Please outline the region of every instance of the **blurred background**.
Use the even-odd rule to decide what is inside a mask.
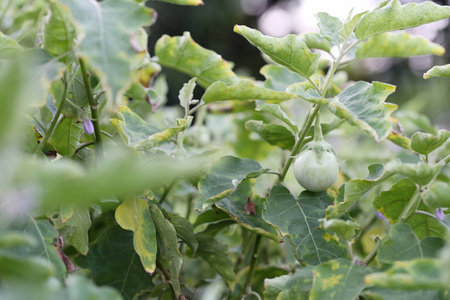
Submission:
[[[264,80],[259,70],[265,63],[258,49],[249,44],[243,37],[233,32],[233,25],[239,24],[258,29],[267,35],[280,37],[290,33],[318,32],[316,14],[322,11],[343,19],[347,17],[351,9],[356,13],[373,8],[377,1],[373,0],[225,0],[204,0],[204,5],[199,7],[178,6],[150,0],[147,4],[158,12],[158,20],[150,29],[149,49],[153,56],[155,43],[164,33],[173,36],[182,35],[184,31],[190,31],[193,39],[202,46],[218,53],[226,60],[235,63],[235,73],[252,77],[258,80]],[[447,79],[436,78],[427,80],[422,79],[422,74],[435,65],[450,63],[450,32],[449,19],[407,30],[412,34],[421,35],[443,46],[448,51],[442,57],[424,56],[407,59],[367,59],[354,62],[345,67],[351,80],[381,81],[397,85],[397,91],[387,100],[399,105],[402,110],[419,111],[427,115],[440,127],[450,129],[450,85]],[[169,86],[169,104],[178,104],[178,91],[189,78],[176,71],[165,69]],[[435,1],[439,5],[450,5],[450,0]],[[414,2],[419,3],[426,1],[411,1],[401,0],[402,3]],[[198,88],[199,98],[202,92]]]

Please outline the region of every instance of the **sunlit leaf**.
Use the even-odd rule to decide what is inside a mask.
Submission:
[[[249,179],[240,184],[236,190],[230,195],[218,202],[216,206],[229,214],[239,224],[247,229],[256,233],[267,237],[277,242],[281,240],[275,228],[269,224],[266,223],[262,218],[262,213],[264,206],[264,199],[262,199],[258,196],[253,194],[252,188],[254,184]],[[249,198],[256,206],[255,214],[247,214],[245,210],[245,206]]]
[[[432,42],[421,36],[413,36],[406,32],[397,32],[393,33],[383,33],[370,38],[359,46],[354,57],[359,58],[386,57],[407,57],[423,55],[440,55],[444,54],[445,50],[443,47],[438,44]]]
[[[435,150],[444,144],[450,137],[450,131],[449,131],[443,129],[439,131],[437,136],[433,136],[432,134],[420,132],[416,132],[411,138],[411,149],[417,152],[417,153],[427,155]]]
[[[284,92],[289,85],[296,83],[306,81],[303,77],[285,67],[278,65],[269,64],[262,67],[260,72],[266,79],[264,83],[264,87],[278,91]]]
[[[362,16],[367,12],[362,12],[360,13],[355,15],[347,20],[344,24],[343,28],[339,31],[340,37],[342,41],[346,41],[350,39],[353,40],[355,39],[354,34],[353,32]]]
[[[358,225],[354,222],[349,220],[345,221],[341,219],[333,219],[329,220],[325,219],[321,219],[321,228],[334,232],[347,241],[351,241],[357,234]]]
[[[115,103],[120,101],[120,97],[125,91],[128,85],[131,74],[131,65],[136,54],[132,47],[130,40],[131,35],[142,26],[149,26],[155,21],[155,14],[153,10],[132,1],[128,1],[112,0],[99,2],[92,0],[85,1],[63,0],[59,1],[69,9],[74,20],[81,41],[79,46],[78,55],[86,59],[89,64],[98,74],[101,79],[103,87],[107,89],[108,98]]]
[[[428,206],[435,209],[438,208],[446,208],[444,207],[450,208],[450,184],[443,182],[435,182],[428,186],[426,191],[424,191],[423,195],[423,199]]]
[[[381,192],[374,200],[374,207],[393,223],[397,223],[400,219],[404,210],[417,188],[414,182],[408,178],[403,178],[393,185],[390,190]],[[429,236],[441,237],[442,239],[445,235],[445,228],[440,222],[428,216],[418,214],[414,214],[406,221],[411,227],[419,239],[422,239]],[[427,208],[422,202],[417,209],[433,214],[434,210]]]
[[[300,38],[304,41],[308,48],[313,49],[319,49],[328,52],[330,52],[331,46],[330,42],[327,39],[316,33],[304,33],[299,35]]]
[[[436,290],[406,290],[390,289],[378,287],[370,287],[363,291],[362,295],[369,298],[367,299],[393,299],[400,300],[421,299],[444,299],[444,291]]]
[[[230,64],[223,60],[221,56],[210,50],[206,49],[195,43],[188,32],[185,32],[183,36],[171,37],[167,35],[163,35],[157,42],[155,46],[155,53],[158,57],[158,61],[161,65],[175,69],[187,74],[191,77],[197,77],[199,85],[206,88],[216,81],[221,81],[227,84],[231,85],[237,82],[238,78],[231,69]]]
[[[263,169],[258,162],[251,159],[243,158],[243,159],[230,156],[225,156],[213,164],[211,168],[199,182],[199,190],[202,196],[197,205],[197,210],[203,210],[208,207],[226,197],[235,191],[241,182],[246,179],[255,178],[268,171],[268,169]]]
[[[78,256],[75,260],[80,267],[89,269],[90,273],[97,285],[107,285],[115,288],[121,292],[125,299],[130,300],[137,294],[143,291],[151,291],[154,287],[152,278],[144,269],[138,255],[133,246],[133,232],[123,230],[116,225],[101,234],[99,239],[93,244],[90,244],[90,250],[88,256]]]
[[[267,124],[262,121],[252,120],[248,120],[245,125],[248,130],[255,132],[264,140],[270,144],[276,146],[281,147],[279,148],[284,149],[291,150],[295,143],[295,138],[292,132],[285,127],[281,125],[273,124],[271,123]]]
[[[202,234],[198,234],[196,237],[198,241],[199,245],[196,255],[201,258],[209,264],[224,280],[227,284],[232,291],[234,288],[235,280],[234,265],[228,253],[228,247],[222,242],[207,235]]]
[[[402,5],[399,0],[391,0],[388,4],[381,8],[368,13],[363,17],[356,28],[355,33],[357,39],[363,40],[373,35],[389,31],[397,30],[414,27],[433,22],[450,17],[450,6],[440,6],[430,1],[419,4],[413,3]]]
[[[359,198],[379,183],[393,175],[393,173],[389,172],[389,164],[385,166],[382,164],[374,164],[369,166],[369,174],[367,178],[361,179],[355,179],[349,180],[346,184],[341,187],[337,198],[334,205],[327,208],[326,213],[327,219],[339,218],[341,216],[349,209],[354,205]]]
[[[263,212],[263,219],[269,223],[277,227],[283,235],[287,237],[298,260],[313,265],[319,264],[337,258],[347,256],[345,247],[339,240],[338,235],[332,235],[325,230],[319,229],[320,222],[319,219],[324,217],[326,207],[332,203],[333,199],[328,196],[326,192],[318,193],[314,193],[306,191],[302,192],[296,200],[287,188],[281,185],[277,185],[271,190],[270,194],[265,203],[265,208]]]
[[[264,103],[266,104],[259,105],[257,106],[256,111],[261,111],[266,112],[276,117],[285,123],[288,127],[292,129],[294,133],[296,133],[300,130],[300,126],[296,122],[291,120],[288,116],[282,109],[279,105],[270,103]]]
[[[383,102],[389,95],[395,91],[395,87],[391,85],[378,82],[370,83],[359,81],[345,89],[334,98],[328,105],[334,114],[373,136],[377,142],[386,138],[389,134],[391,130],[391,125],[389,121],[389,116],[397,107],[397,105]]]
[[[307,300],[310,293],[312,287],[313,275],[313,266],[309,266],[298,270],[291,276],[287,275],[270,279],[266,279],[264,282],[265,291],[264,289],[264,299],[269,300],[277,300],[275,299],[284,300]]]
[[[248,80],[241,80],[236,83],[229,86],[225,83],[219,81],[213,84],[207,88],[202,98],[205,103],[209,103],[218,101],[233,100],[287,100],[297,98],[296,94],[292,94],[279,91],[274,91],[270,89],[265,88],[256,86],[252,81]]]
[[[135,147],[137,145],[142,141],[144,141],[150,136],[161,131],[154,126],[149,124],[132,111],[126,106],[122,106],[119,110],[119,115],[121,118],[121,120],[117,119],[110,119],[110,121],[113,126],[120,134],[124,140],[125,143],[131,147]]]
[[[435,66],[426,72],[423,76],[424,79],[427,79],[433,77],[450,77],[450,64],[447,65],[437,66]]]
[[[160,262],[162,266],[170,275],[170,279],[176,298],[180,298],[180,284],[178,278],[182,263],[182,256],[178,249],[178,240],[176,231],[174,227],[163,215],[156,205],[150,204],[150,212],[157,228],[158,254],[158,262]]]
[[[291,85],[286,89],[288,93],[296,94],[299,97],[305,100],[314,104],[322,105],[330,103],[330,99],[327,99],[323,97],[315,90],[311,88],[303,83],[298,83],[300,84],[295,84]]]
[[[125,200],[116,210],[115,216],[116,220],[123,229],[133,231],[133,242],[134,248],[139,256],[142,264],[146,272],[151,273],[155,272],[156,262],[157,245],[156,238],[156,228],[151,216],[148,205],[144,199],[141,199],[135,196],[128,196]]]
[[[389,263],[393,263],[396,261],[406,261],[418,258],[423,258],[427,257],[434,258],[438,256],[440,250],[445,244],[445,240],[435,237],[428,237],[420,241],[408,224],[396,224],[389,230],[389,240],[384,241],[378,253],[378,259],[381,264]]]
[[[409,138],[402,134],[397,133],[397,132],[392,131],[388,134],[390,135],[386,138],[389,140],[393,143],[403,148],[410,150],[410,145],[411,141]]]
[[[385,272],[381,272],[370,274],[364,277],[364,282],[369,285],[388,288],[411,290],[424,289],[440,289],[445,288],[442,275],[443,271],[442,263],[438,260],[429,258],[417,259],[404,262],[395,262],[393,266]]]
[[[343,259],[338,259],[316,266],[313,270],[314,277],[312,289],[310,293],[310,300],[321,299],[356,299],[365,287],[363,280],[364,276],[372,272],[367,267],[359,265],[353,262]]]
[[[265,54],[269,56],[272,60],[305,77],[309,77],[317,71],[320,54],[316,53],[312,53],[303,40],[297,36],[292,34],[281,38],[277,38],[264,35],[258,31],[242,25],[236,25],[233,30],[242,35],[253,45]]]
[[[0,59],[5,59],[11,58],[19,52],[23,51],[23,49],[17,42],[17,41],[1,32],[0,33]]]
[[[404,175],[410,178],[417,183],[423,186],[427,185],[440,171],[443,166],[442,162],[441,164],[432,165],[421,162],[415,164],[409,163],[405,163],[393,162],[390,166],[390,171],[395,173]]]
[[[319,21],[317,25],[320,29],[320,35],[325,38],[329,40],[334,45],[338,45],[341,43],[340,34],[340,30],[342,30],[344,26],[342,22],[339,18],[334,17],[324,12],[316,13],[316,17]]]
[[[58,56],[72,50],[75,36],[76,35],[75,28],[69,20],[68,16],[68,11],[64,9],[62,5],[57,2],[53,0],[49,1],[50,11],[50,16],[45,24],[44,31],[44,36],[43,40],[44,44],[44,48],[53,56]]]

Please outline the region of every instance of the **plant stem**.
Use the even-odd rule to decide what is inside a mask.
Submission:
[[[170,183],[166,188],[165,188],[163,193],[159,201],[160,206],[164,201],[165,201],[167,196],[169,193],[175,182]]]
[[[247,275],[247,279],[242,291],[244,293],[249,293],[249,289],[254,275],[256,264],[258,256],[259,249],[261,242],[262,237],[261,235],[257,235],[252,253],[251,261],[250,263],[250,267]]]
[[[388,235],[387,235],[382,239],[381,239],[378,237],[375,239],[376,243],[372,250],[371,251],[363,260],[363,262],[367,265],[372,261],[377,254],[378,251],[381,246],[383,241]]]
[[[93,123],[95,136],[95,146],[96,153],[99,158],[103,157],[102,143],[101,138],[101,132],[99,124],[98,113],[98,104],[96,100],[95,100],[93,96],[90,82],[87,69],[84,61],[80,58],[79,60],[85,87],[88,98],[89,103],[91,110],[91,114],[92,118],[91,119]]]
[[[202,107],[206,105],[206,103],[202,102],[198,104],[195,107],[188,111],[188,115],[192,115],[195,112]]]
[[[401,216],[400,214],[399,222],[404,222],[412,215],[413,215],[416,209],[415,209],[418,205],[419,204],[421,199],[420,196],[420,186],[410,199],[408,203],[402,211]]]
[[[51,122],[49,129],[48,129],[43,138],[36,149],[34,154],[36,155],[41,152],[45,145],[53,134],[55,128],[60,116],[64,106],[67,94],[68,88],[68,83],[65,73],[64,78],[64,86],[63,93],[61,97],[57,111]]]
[[[305,122],[300,132],[299,137],[296,142],[291,152],[291,154],[289,158],[284,166],[278,179],[276,183],[276,184],[284,181],[285,177],[286,176],[290,166],[294,160],[295,156],[299,153],[302,144],[314,120],[320,109],[320,105],[316,105],[306,118]]]
[[[90,142],[83,144],[76,149],[72,157],[74,160],[76,157],[78,152],[84,148],[95,144],[95,142]]]
[[[417,210],[413,213],[415,214],[419,214],[424,215],[430,217],[439,221],[436,216],[428,212],[419,210]]]
[[[345,241],[346,246],[347,250],[347,252],[351,261],[353,261],[354,257],[353,252],[351,248],[350,242],[349,241]]]

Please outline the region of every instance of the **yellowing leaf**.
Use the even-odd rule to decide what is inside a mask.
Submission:
[[[134,247],[141,260],[141,262],[146,272],[151,273],[155,272],[156,262],[157,245],[156,236],[156,228],[151,216],[148,205],[144,199],[141,199],[134,196],[128,196],[125,200],[116,210],[115,216],[116,220],[123,229],[130,230],[134,232],[133,239]]]
[[[426,72],[423,76],[424,79],[427,79],[433,77],[450,77],[450,64],[447,65],[437,66],[435,66]]]

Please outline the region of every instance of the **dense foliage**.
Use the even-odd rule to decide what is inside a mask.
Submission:
[[[233,30],[262,52],[267,63],[260,71],[266,80],[259,81],[234,73],[232,63],[196,43],[187,31],[181,36],[162,36],[150,51],[147,46],[149,28],[156,20],[157,13],[141,0],[0,0],[0,299],[411,299],[448,299],[450,288],[450,131],[437,128],[424,114],[409,112],[385,101],[397,88],[389,83],[348,80],[344,67],[360,59],[444,54],[445,48],[420,36],[409,35],[404,29],[450,18],[450,6],[440,6],[431,2],[402,4],[399,0],[381,1],[370,11],[351,13],[345,21],[325,13],[317,14],[319,32],[275,38],[240,24]],[[179,107],[167,107],[166,67],[190,76],[179,92]],[[432,67],[423,77],[450,77],[450,65]],[[202,0],[163,0],[174,4],[198,6]],[[201,99],[194,99],[194,90],[201,91]]]

